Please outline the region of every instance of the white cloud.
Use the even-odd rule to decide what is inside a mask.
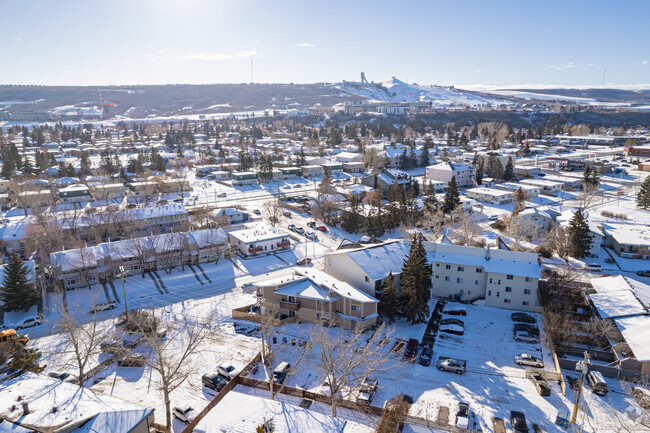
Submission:
[[[649,62],[646,60],[644,60],[640,63],[642,64],[646,64]]]
[[[193,53],[186,56],[185,55],[185,59],[195,60],[210,61],[220,61],[229,60],[235,57],[231,54],[207,53]]]
[[[567,69],[576,68],[579,66],[575,63],[573,62],[569,62],[565,64],[554,65],[550,65],[546,66],[546,68],[556,70]]]
[[[304,42],[302,43],[295,43],[294,46],[308,48],[316,48],[316,45],[311,43]]]
[[[236,54],[237,57],[254,57],[258,56],[258,52],[254,50],[250,50],[246,51],[241,51]]]
[[[18,42],[22,42],[22,38],[16,38],[17,43]]]

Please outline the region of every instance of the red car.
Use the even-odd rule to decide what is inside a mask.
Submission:
[[[412,338],[408,341],[403,357],[403,359],[410,362],[414,362],[417,355],[419,346],[419,341],[416,339]]]
[[[316,227],[318,231],[319,230],[323,232],[326,232],[328,230],[327,227],[321,225],[321,226]]]

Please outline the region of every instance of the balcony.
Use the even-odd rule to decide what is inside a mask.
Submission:
[[[280,307],[281,309],[285,309],[291,311],[298,311],[300,307],[300,303],[298,302],[297,302],[280,301]]]
[[[290,241],[285,241],[287,242],[278,242],[277,245],[278,248],[284,248],[290,246]]]
[[[248,250],[249,254],[255,254],[262,251],[264,249],[261,247],[258,247],[254,248],[249,248]]]

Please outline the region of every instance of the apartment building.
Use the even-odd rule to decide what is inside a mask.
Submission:
[[[513,192],[494,188],[476,187],[467,190],[465,195],[469,198],[482,202],[491,203],[491,204],[500,205],[509,203],[513,201]]]
[[[462,163],[443,162],[438,164],[433,165],[426,168],[426,176],[427,180],[439,181],[448,184],[452,177],[455,177],[456,182],[459,187],[466,187],[474,185],[476,176],[476,171],[475,167]]]
[[[247,224],[246,228],[229,232],[228,237],[233,248],[244,257],[253,256],[287,249],[290,245],[290,236],[289,234],[266,223],[259,222]]]
[[[158,270],[167,270],[186,264],[205,264],[231,255],[227,236],[221,228],[182,233],[172,233],[100,244],[95,246],[57,252],[49,254],[53,272],[49,281],[50,286],[58,283],[66,290],[87,287],[100,282],[111,281],[121,273],[120,268],[124,269],[125,275],[130,275]]]
[[[469,301],[481,298],[485,300],[485,305],[515,310],[538,311],[537,285],[541,275],[541,266],[538,262],[536,254],[486,248],[460,246],[443,243],[423,242],[432,271],[432,283],[431,296],[436,297],[451,298],[460,301]],[[385,243],[358,249],[336,251],[325,255],[325,272],[360,289],[366,293],[379,298],[389,272],[395,276],[396,284],[399,288],[401,269],[410,249],[409,241],[391,241]]]
[[[290,318],[296,317],[299,322],[318,323],[323,323],[329,326],[338,326],[347,330],[370,327],[377,322],[378,315],[377,311],[378,303],[377,299],[347,283],[339,280],[328,274],[315,268],[294,268],[293,274],[254,284],[258,298],[263,300],[266,312],[273,311]]]

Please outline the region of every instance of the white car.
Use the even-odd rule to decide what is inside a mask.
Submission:
[[[539,343],[539,339],[537,337],[530,333],[525,331],[515,331],[514,334],[514,339],[517,341],[521,342],[532,343],[534,344]]]
[[[116,306],[116,302],[114,301],[107,301],[109,302],[104,302],[96,304],[91,307],[89,311],[91,313],[95,313],[108,310],[114,309]]]
[[[41,325],[44,321],[43,317],[41,316],[34,316],[21,320],[23,321],[19,322],[15,325],[15,329],[18,330],[22,329]]]
[[[602,271],[602,267],[600,264],[596,263],[586,263],[585,265],[584,263],[583,269],[587,271],[600,272]]]
[[[519,365],[526,365],[539,368],[543,368],[544,364],[542,360],[538,358],[528,354],[520,354],[515,356],[515,363]]]
[[[217,366],[217,372],[227,378],[232,378],[239,374],[239,370],[236,369],[232,364],[228,363],[224,363]]]
[[[454,324],[444,324],[446,325],[441,325],[438,330],[441,332],[443,332],[456,335],[463,335],[464,333],[464,328],[461,326]]]
[[[188,424],[195,419],[197,413],[193,408],[188,405],[178,405],[173,408],[172,412],[173,416],[183,422]]]

